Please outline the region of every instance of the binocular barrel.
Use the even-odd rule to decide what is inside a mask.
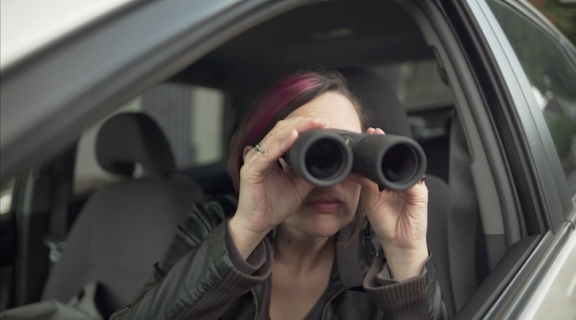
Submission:
[[[405,137],[393,135],[365,134],[339,130],[312,130],[301,133],[291,148],[284,156],[285,161],[291,165],[298,174],[311,184],[320,187],[327,187],[340,183],[352,171],[362,175],[377,183],[382,187],[393,190],[407,190],[420,180],[426,169],[426,157],[421,147],[413,140]]]

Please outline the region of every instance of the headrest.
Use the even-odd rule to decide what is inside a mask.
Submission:
[[[405,109],[399,100],[395,92],[380,75],[370,69],[357,67],[348,67],[337,70],[346,78],[350,90],[354,96],[359,99],[361,104],[368,110],[369,114],[368,125],[374,127],[381,127],[386,133],[404,136],[412,138],[412,135]]]
[[[175,161],[168,142],[160,128],[149,116],[139,113],[124,113],[111,116],[101,127],[98,134],[96,144],[96,155],[98,162],[102,168],[111,173],[132,176],[135,168],[135,163],[140,163],[147,172],[163,176],[169,175],[175,171]]]

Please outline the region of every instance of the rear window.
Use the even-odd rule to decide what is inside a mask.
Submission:
[[[222,161],[225,153],[224,126],[225,97],[223,92],[218,90],[199,86],[192,86],[174,83],[166,83],[157,86],[151,90],[137,97],[115,112],[85,132],[82,136],[78,145],[75,169],[74,194],[88,192],[100,186],[108,184],[121,178],[102,170],[96,161],[95,146],[98,131],[101,125],[110,117],[118,113],[127,112],[141,112],[145,113],[155,120],[162,130],[170,144],[179,170],[205,165]],[[142,171],[137,164],[135,175],[141,175]]]
[[[422,61],[412,61],[378,67],[374,70],[384,77],[388,84],[395,88],[399,99],[402,102],[408,113],[414,113],[446,107],[453,106],[453,99],[450,88],[442,81],[438,73],[437,64],[435,60],[426,60]]]

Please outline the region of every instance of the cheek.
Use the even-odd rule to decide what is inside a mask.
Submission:
[[[346,200],[348,208],[351,212],[352,216],[355,213],[359,202],[360,194],[361,190],[361,186],[353,182],[352,182],[345,180],[342,184],[344,190],[347,198]]]

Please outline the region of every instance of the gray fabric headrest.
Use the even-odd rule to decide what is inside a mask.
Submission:
[[[96,154],[98,162],[102,168],[111,173],[132,176],[135,167],[135,163],[140,163],[147,172],[163,176],[167,176],[175,171],[175,161],[168,142],[163,133],[156,123],[149,116],[139,113],[122,113],[111,117],[101,127],[97,137],[96,146]]]
[[[379,127],[389,134],[400,135],[412,138],[411,130],[408,121],[405,109],[394,91],[379,74],[369,69],[357,67],[349,67],[337,69],[347,80],[350,91],[359,99],[361,104],[368,110],[369,114],[368,125],[374,127]]]

